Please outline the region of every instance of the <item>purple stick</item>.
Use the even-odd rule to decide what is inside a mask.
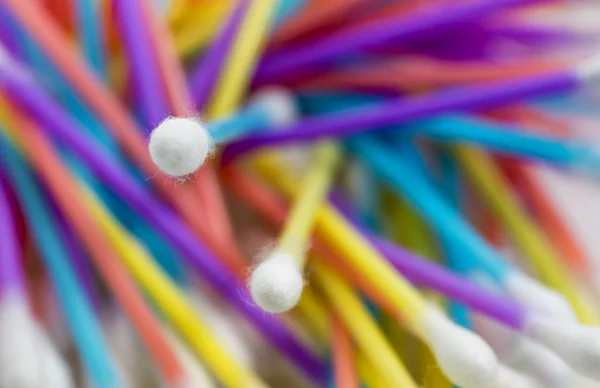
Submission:
[[[364,49],[375,47],[379,44],[388,42],[393,39],[406,44],[418,39],[422,39],[458,22],[479,18],[497,9],[531,3],[531,0],[475,0],[458,2],[448,1],[446,5],[441,5],[437,2],[423,6],[417,11],[379,22],[375,25],[371,24],[336,34],[307,43],[298,47],[290,47],[266,57],[262,64],[258,67],[256,75],[256,82],[262,83],[274,80],[307,68],[326,63],[343,55],[352,53]]]
[[[224,148],[223,161],[227,162],[239,154],[257,148],[297,142],[307,142],[330,137],[344,137],[376,129],[389,125],[395,125],[427,118],[438,114],[462,111],[480,110],[536,96],[571,90],[579,85],[579,80],[574,73],[566,71],[559,71],[523,79],[502,81],[475,86],[464,87],[411,99],[401,97],[386,102],[376,103],[366,107],[306,119],[281,128],[276,131],[257,131],[255,135],[231,143]]]
[[[226,59],[247,9],[249,2],[248,0],[240,0],[228,19],[219,36],[214,40],[206,54],[202,59],[195,64],[191,72],[189,84],[196,110],[201,111],[207,103],[219,76],[222,67]]]
[[[2,236],[2,241],[0,244],[0,288],[4,294],[10,290],[22,293],[24,280],[22,271],[20,267],[20,253],[18,248],[15,219],[8,198],[8,191],[4,177],[0,175],[0,236]]]
[[[110,187],[127,202],[129,206],[172,243],[193,268],[210,282],[212,286],[243,314],[252,323],[283,353],[296,363],[300,369],[315,381],[322,382],[325,377],[325,366],[312,351],[297,341],[287,329],[273,316],[266,314],[256,306],[250,303],[251,298],[244,284],[230,274],[215,257],[172,212],[155,199],[129,175],[113,157],[88,138],[87,134],[53,101],[31,81],[23,66],[5,59],[0,64],[0,84],[6,93],[42,125],[39,127],[65,144],[78,156],[103,183]]]
[[[159,124],[165,117],[168,111],[164,97],[166,93],[160,81],[161,77],[147,28],[147,24],[143,17],[143,13],[139,6],[138,0],[121,0],[114,3],[118,22],[122,33],[131,72],[130,73],[137,90],[136,96],[139,98],[145,119],[145,124],[151,127]]]
[[[344,216],[401,274],[414,284],[428,287],[437,291],[446,296],[463,303],[471,308],[479,311],[519,331],[523,330],[528,312],[519,304],[510,299],[491,292],[470,281],[455,274],[443,267],[433,262],[423,258],[385,239],[367,231],[359,225],[354,212],[339,191],[333,191],[329,199]]]
[[[519,331],[523,330],[526,320],[527,312],[522,306],[508,298],[490,292],[477,285],[450,272],[432,262],[422,258],[384,239],[365,234],[371,243],[404,276],[414,283],[427,286],[453,299],[461,302],[476,310],[480,311],[493,318]]]

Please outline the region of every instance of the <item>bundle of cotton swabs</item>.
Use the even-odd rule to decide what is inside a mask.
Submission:
[[[600,74],[600,5],[593,1],[465,0],[455,1],[319,0],[46,0],[5,0],[0,3],[0,291],[0,388],[142,387],[539,388],[600,388],[600,246],[595,232],[600,228],[600,138],[597,134]]]

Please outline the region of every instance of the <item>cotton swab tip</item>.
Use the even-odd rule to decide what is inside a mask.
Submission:
[[[509,365],[515,366],[531,375],[545,387],[552,388],[562,388],[571,386],[574,374],[571,368],[559,357],[554,352],[542,345],[525,337],[521,337],[508,360]]]
[[[452,382],[464,388],[471,388],[492,387],[496,386],[498,378],[498,367],[499,363],[494,353],[487,343],[474,333],[456,325],[440,312],[437,307],[431,306],[426,309],[420,321],[420,326],[424,339],[432,350],[442,370]]]
[[[271,124],[275,126],[284,126],[293,123],[299,117],[298,107],[294,95],[286,88],[273,86],[262,89],[252,97],[252,104],[266,110],[268,116]]]
[[[587,377],[600,381],[600,328],[570,323],[559,322],[540,316],[535,316],[530,319],[526,328],[527,332],[533,337],[550,348],[569,365],[576,371]]]
[[[196,120],[188,118],[169,117],[154,129],[150,137],[149,144],[149,149],[150,155],[153,161],[159,169],[170,176],[179,177],[185,176],[193,173],[202,166],[209,155],[213,146],[211,138],[203,124]]]
[[[291,309],[298,303],[301,295],[304,283],[301,272],[296,261],[293,256],[285,252],[276,251],[256,267],[251,276],[249,283],[249,287],[254,300],[263,310],[272,313],[282,313]]]
[[[506,366],[502,364],[500,364],[498,372],[498,381],[496,385],[497,388],[539,388],[539,386],[535,380]]]
[[[531,310],[560,320],[564,322],[576,322],[576,316],[570,305],[566,300],[563,295],[539,283],[535,280],[519,272],[514,272],[507,276],[504,284],[505,288],[510,295],[524,306]]]

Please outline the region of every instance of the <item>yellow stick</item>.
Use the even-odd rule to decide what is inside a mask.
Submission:
[[[232,48],[225,69],[221,74],[216,86],[216,93],[210,103],[208,113],[209,118],[216,119],[233,113],[240,103],[246,92],[248,84],[263,44],[264,39],[269,30],[271,17],[275,10],[278,0],[253,0],[249,8],[245,19],[240,28],[237,39]]]
[[[385,382],[377,372],[370,361],[369,361],[364,353],[360,351],[356,351],[356,365],[361,379],[367,387],[372,388],[388,388]]]
[[[518,248],[534,269],[549,285],[563,294],[571,304],[579,318],[582,322],[592,324],[598,322],[594,310],[581,299],[574,285],[568,275],[568,271],[562,263],[552,244],[540,230],[533,219],[527,214],[510,188],[509,184],[493,160],[482,151],[464,146],[456,146],[455,150],[458,160],[469,177],[472,184],[486,200],[498,219],[504,224]]]
[[[307,287],[303,292],[301,299],[295,309],[299,311],[303,319],[305,320],[311,331],[320,343],[324,344],[329,343],[330,337],[330,328],[328,311],[319,298],[311,288]]]
[[[313,274],[316,281],[327,297],[331,306],[346,327],[360,349],[366,356],[388,387],[418,388],[417,386],[396,354],[384,337],[359,298],[348,284],[337,274],[321,260],[315,260],[313,264],[314,268]]]
[[[412,330],[420,330],[415,325],[426,306],[425,302],[419,292],[403,278],[397,272],[359,233],[350,226],[338,212],[325,202],[318,211],[317,224],[317,229],[321,237],[352,267],[358,270],[372,285],[383,296],[390,302],[403,317],[405,322],[409,324]],[[292,175],[288,174],[274,154],[264,154],[255,159],[255,165],[261,174],[267,178],[289,196],[294,197],[297,193],[298,187]]]
[[[340,153],[336,145],[330,142],[324,142],[315,146],[314,155],[314,160],[302,180],[302,184],[287,219],[281,234],[277,249],[291,253],[297,261],[301,269],[305,265],[305,254],[314,226],[316,214],[326,197],[334,176],[340,157]]]
[[[195,4],[199,0],[195,0],[190,2],[194,6],[186,7],[185,12],[172,27],[174,30],[175,44],[175,48],[178,54],[182,57],[188,57],[205,48],[217,34],[225,18],[235,2],[224,0],[214,1],[216,0],[205,1],[201,4]]]
[[[243,367],[225,351],[208,328],[190,306],[185,296],[157,265],[150,257],[146,250],[132,237],[92,195],[82,190],[82,195],[95,218],[131,273],[138,282],[151,297],[171,323],[186,340],[195,352],[206,364],[224,386],[231,387],[267,387],[263,381],[252,372]]]
[[[426,224],[414,210],[410,208],[397,197],[398,205],[399,220],[405,227],[405,234],[407,235],[409,242],[406,246],[410,249],[418,253],[427,258],[440,262],[434,239]],[[445,376],[439,367],[437,361],[427,345],[421,341],[418,341],[415,353],[419,361],[417,365],[416,377],[417,381],[422,382],[425,387],[438,388],[450,388],[452,385]],[[440,304],[444,304],[444,298],[426,289],[424,295],[430,299],[434,299]]]

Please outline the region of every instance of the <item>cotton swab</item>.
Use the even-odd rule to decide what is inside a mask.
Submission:
[[[472,230],[453,209],[437,196],[433,189],[410,165],[401,155],[394,155],[374,141],[364,136],[359,139],[353,140],[350,146],[355,150],[360,152],[364,159],[373,169],[376,174],[385,179],[427,219],[447,238],[453,235],[455,245],[464,247],[465,253],[483,270],[503,286],[508,293],[530,308],[564,319],[572,319],[573,314],[568,304],[561,295],[543,286],[532,279],[511,267]]]
[[[322,262],[316,261],[312,264],[315,268],[313,275],[327,297],[331,307],[340,318],[357,343],[358,347],[363,351],[388,387],[392,386],[416,388],[417,386],[381,333],[375,325],[373,320],[351,288],[345,283],[343,279]]]
[[[248,133],[257,128],[272,125],[285,125],[294,121],[297,116],[294,99],[292,95],[284,89],[278,88],[270,88],[257,93],[250,102],[248,106],[230,117],[214,122],[203,124],[200,120],[192,118],[172,117],[166,119],[157,126],[151,134],[148,147],[152,159],[159,169],[170,176],[183,177],[193,173],[203,165],[216,146],[227,143]]]
[[[306,174],[303,178],[304,184],[291,211],[287,222],[276,245],[264,260],[258,264],[253,271],[249,281],[249,288],[256,303],[264,310],[273,313],[282,313],[294,307],[300,298],[304,284],[302,273],[306,260],[306,254],[317,211],[327,194],[328,189],[332,182],[340,156],[335,143],[323,143],[316,146],[314,153],[314,160]]]
[[[499,367],[497,387],[500,388],[539,388],[539,386],[534,380],[527,376],[522,374],[511,368],[501,363]]]
[[[555,354],[547,348],[540,344],[520,334],[513,332],[493,321],[477,314],[474,314],[473,321],[478,333],[490,344],[498,356],[506,363],[532,376],[541,384],[545,387],[556,388],[569,387],[573,379],[573,371]]]
[[[181,370],[175,357],[164,340],[157,326],[156,319],[110,247],[89,214],[75,197],[73,192],[65,190],[68,186],[74,187],[72,179],[41,133],[37,132],[33,124],[21,118],[19,122],[20,136],[27,132],[26,141],[19,141],[20,146],[25,147],[27,154],[43,177],[44,181],[65,213],[69,221],[88,250],[97,270],[101,273],[102,277],[130,318],[132,323],[139,332],[145,344],[155,359],[167,381],[176,382],[181,378]],[[16,123],[10,120],[4,104],[2,115],[3,122],[14,136]]]
[[[391,303],[396,313],[402,315],[404,321],[430,346],[446,375],[455,382],[466,387],[477,387],[492,384],[496,377],[497,362],[488,346],[478,337],[456,326],[441,313],[427,306],[421,295],[390,267],[374,248],[351,227],[345,221],[342,216],[329,206],[322,206],[318,212],[317,231],[329,247],[334,249],[347,265],[359,272],[364,279],[368,279],[373,287]],[[294,184],[289,175],[276,168],[276,161],[262,157],[258,162],[261,173],[267,175],[281,186],[288,195],[294,195]],[[444,332],[447,337],[442,336],[443,340],[437,344],[439,332]],[[472,351],[471,356],[459,353],[466,348]]]
[[[542,316],[536,313],[530,313],[522,330],[525,333],[550,347],[568,364],[580,373],[592,378],[598,379],[595,370],[589,368],[600,354],[596,343],[600,338],[600,331],[591,326],[578,325],[569,321],[556,324],[557,318],[550,319],[546,316]],[[491,184],[490,180],[497,176],[498,172],[488,171],[485,177],[479,176],[478,184]],[[469,167],[474,169],[473,164],[484,167],[488,167],[484,159],[479,158],[476,160],[471,158]],[[506,193],[506,188],[497,187],[491,188],[487,186],[486,190],[494,193]],[[569,342],[553,344],[552,339],[559,338],[569,336]],[[461,156],[466,158],[470,155],[461,150]],[[522,220],[520,225],[527,225],[528,221]],[[502,198],[510,198],[506,194]],[[543,257],[548,258],[549,252]],[[512,214],[516,217],[515,209]],[[506,210],[506,206],[501,209]]]
[[[112,157],[88,140],[87,136],[54,104],[49,99],[28,107],[36,110],[36,115],[45,119],[52,118],[48,126],[39,129],[48,130],[67,144],[81,158],[100,180],[114,189],[130,207],[150,223],[165,236],[191,265],[208,279],[214,287],[260,329],[262,333],[294,360],[311,376],[318,380],[322,375],[322,364],[310,351],[301,345],[277,322],[249,304],[239,294],[241,286],[237,279],[229,275],[213,256],[178,218],[139,186],[121,167]],[[18,87],[11,89],[11,94],[24,91],[20,82]],[[3,81],[19,81],[21,76],[17,74],[15,78],[3,79]],[[38,98],[39,94],[29,95],[27,96]],[[22,95],[24,102],[28,101],[26,95]]]
[[[151,59],[155,58],[161,78],[157,83],[162,81],[170,108],[169,112],[182,117],[192,110],[191,102],[192,98],[186,86],[186,78],[183,67],[177,58],[170,40],[171,33],[155,14],[149,3],[142,1],[133,1],[128,8],[129,12],[138,13],[143,16],[142,30],[146,30],[147,34],[137,33],[139,29],[127,29],[128,33],[133,36],[134,40],[142,40],[154,48],[153,53],[146,53]],[[213,246],[219,246],[222,258],[235,272],[239,273],[247,262],[239,250],[233,236],[232,228],[214,168],[209,166],[199,171],[194,180],[185,185],[195,196],[196,201],[187,205],[197,205],[194,210],[190,207],[190,211],[203,213],[203,221],[197,216],[193,218],[193,225],[198,229],[204,226],[203,238],[210,237]],[[159,93],[159,90],[149,92]]]
[[[558,321],[545,319],[542,317],[536,316],[528,322],[526,331],[529,335],[554,351],[570,366],[576,371],[589,378],[600,381],[600,375],[597,366],[600,361],[600,329],[596,326],[579,325],[570,323],[562,323]]]
[[[280,129],[277,133],[255,135],[231,144],[224,150],[223,159],[228,160],[240,153],[249,151],[255,148],[273,145],[281,145],[293,142],[308,142],[317,138],[336,137],[343,137],[383,127],[387,125],[400,124],[433,116],[439,114],[467,110],[480,110],[536,96],[570,90],[595,82],[600,72],[600,58],[593,57],[568,70],[549,73],[516,80],[508,80],[467,87],[460,87],[445,91],[408,99],[404,97],[358,109],[306,119]]]
[[[528,312],[522,307],[514,304],[509,307],[506,300],[497,305],[494,301],[494,308],[488,311],[502,321],[511,325],[531,337],[544,342],[549,341],[548,334],[559,328],[552,323],[554,315],[542,316],[534,312]],[[571,366],[587,376],[594,377],[594,372],[586,369],[584,365],[573,357],[577,356],[590,362],[596,355],[592,352],[586,355],[582,348],[570,348],[565,342],[553,349]],[[586,337],[590,339],[598,335],[597,330],[591,327],[572,324],[562,316],[562,324],[565,328],[563,332],[556,332],[557,336],[565,336],[564,332],[568,332],[572,339],[577,339],[582,344]],[[464,288],[465,293],[453,293],[458,290],[463,289],[464,285],[458,287],[453,291],[449,288],[439,288],[443,290],[467,303],[474,302],[469,298],[460,297],[468,293]],[[431,274],[436,271],[419,270],[414,272],[418,267],[411,264],[405,273],[412,278],[417,274]],[[393,250],[378,241],[376,246],[392,260],[394,256]],[[503,305],[508,315],[496,315],[490,311]],[[279,177],[279,183],[285,186],[286,190],[293,190],[293,184],[288,180],[284,185],[281,174]],[[492,294],[486,296],[486,302],[477,305],[482,306],[490,303],[495,298]],[[443,284],[435,280],[425,283],[436,288]],[[471,291],[470,294],[485,296],[485,291],[481,290]],[[538,327],[542,327],[538,331],[543,331],[544,335],[537,335]],[[395,260],[394,264],[398,266],[400,262]],[[353,240],[349,236],[347,241]],[[556,314],[555,310],[549,313]],[[509,316],[511,320],[506,320]],[[361,275],[365,276],[363,271]]]
[[[20,193],[20,197],[35,239],[42,252],[42,256],[47,266],[61,302],[61,308],[64,313],[77,348],[87,371],[97,386],[103,388],[111,388],[120,385],[118,375],[112,362],[99,324],[88,301],[85,299],[85,295],[67,258],[67,254],[63,246],[51,231],[56,230],[47,207],[38,193],[38,188],[30,175],[25,169],[23,163],[15,152],[6,143],[1,139],[3,160],[9,168],[10,176],[16,190]],[[8,241],[2,246],[9,246]]]
[[[512,6],[517,6],[527,2],[526,0],[478,0],[457,4],[448,4],[442,5],[438,3],[426,4],[398,17],[387,18],[376,24],[371,23],[348,31],[343,31],[299,47],[293,46],[267,56],[259,68],[257,74],[259,80],[273,80],[316,65],[322,65],[342,55],[349,54],[393,40],[400,41],[406,44],[418,38],[422,39],[426,33],[431,35],[441,31],[454,23],[476,19],[496,10]]]
[[[471,179],[472,185],[486,198],[488,203],[497,216],[509,230],[513,239],[519,248],[529,260],[533,267],[550,285],[563,294],[571,304],[581,320],[586,323],[595,323],[596,317],[591,308],[579,297],[572,281],[566,274],[566,270],[550,242],[544,237],[535,224],[526,214],[510,190],[508,184],[492,160],[481,151],[464,147],[455,147],[457,158],[466,173]]]

